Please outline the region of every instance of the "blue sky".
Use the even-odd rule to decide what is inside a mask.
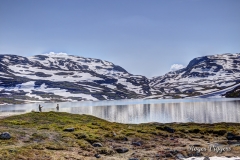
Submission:
[[[64,52],[73,55],[77,55],[85,57],[98,58],[110,61],[121,66],[131,73],[143,75],[150,77],[164,74],[170,70],[171,65],[176,64],[187,65],[190,60],[196,57],[207,55],[226,53],[240,53],[240,0],[20,0],[0,0],[0,54],[15,54],[24,56],[28,56],[51,52]]]

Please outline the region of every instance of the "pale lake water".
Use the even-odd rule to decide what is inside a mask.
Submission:
[[[140,99],[136,100],[124,100],[102,101],[95,101],[73,102],[49,103],[40,103],[43,107],[42,112],[55,111],[58,103],[60,107],[60,112],[67,112],[77,114],[86,114],[91,115],[110,121],[114,122],[127,123],[139,123],[158,122],[162,123],[179,122],[187,122],[206,123],[229,122],[235,122],[240,123],[240,98],[234,99],[218,98],[220,99],[197,98],[199,99],[181,99],[149,100],[144,100]],[[10,105],[0,105],[0,116],[5,116],[25,113],[33,111],[38,111],[38,107],[39,103],[30,103],[32,104]]]

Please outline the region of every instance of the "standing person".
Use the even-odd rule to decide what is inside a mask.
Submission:
[[[40,103],[39,106],[39,112],[42,112],[42,107],[44,106],[40,106]]]
[[[57,104],[57,108],[56,106],[57,111],[59,111],[59,104]]]

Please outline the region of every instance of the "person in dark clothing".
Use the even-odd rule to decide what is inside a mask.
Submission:
[[[59,111],[59,104],[57,104],[57,108],[56,106],[57,111]]]
[[[39,112],[42,112],[42,109],[43,105],[42,107],[39,103]]]

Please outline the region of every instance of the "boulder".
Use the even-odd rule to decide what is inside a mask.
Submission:
[[[94,156],[97,158],[101,158],[100,154],[95,154]]]
[[[179,152],[177,150],[174,150],[170,151],[171,154],[175,155]]]
[[[172,157],[173,157],[170,153],[166,153],[165,155],[167,158]]]
[[[174,133],[176,131],[172,128],[167,126],[157,126],[156,129],[166,131],[170,133]]]
[[[116,148],[115,151],[119,153],[125,153],[129,151],[127,148]]]
[[[94,147],[103,147],[103,145],[101,143],[97,142],[96,142],[91,145]]]
[[[124,141],[128,141],[128,138],[126,137],[123,138]]]
[[[176,154],[176,157],[179,159],[184,159],[185,158],[181,153],[177,153],[179,154]]]
[[[76,129],[72,128],[67,128],[62,131],[71,132],[72,132]]]
[[[232,133],[227,133],[227,137],[225,137],[229,140],[240,140],[240,136],[237,136]]]
[[[4,139],[10,139],[11,137],[10,133],[6,132],[4,132],[0,134],[0,139],[6,140]]]
[[[143,142],[139,141],[137,142],[132,142],[132,145],[138,146],[142,146]]]
[[[208,157],[204,157],[204,159],[202,160],[210,160],[210,158]]]
[[[176,131],[174,129],[167,126],[166,127],[165,125],[164,130],[170,133],[174,133]]]

